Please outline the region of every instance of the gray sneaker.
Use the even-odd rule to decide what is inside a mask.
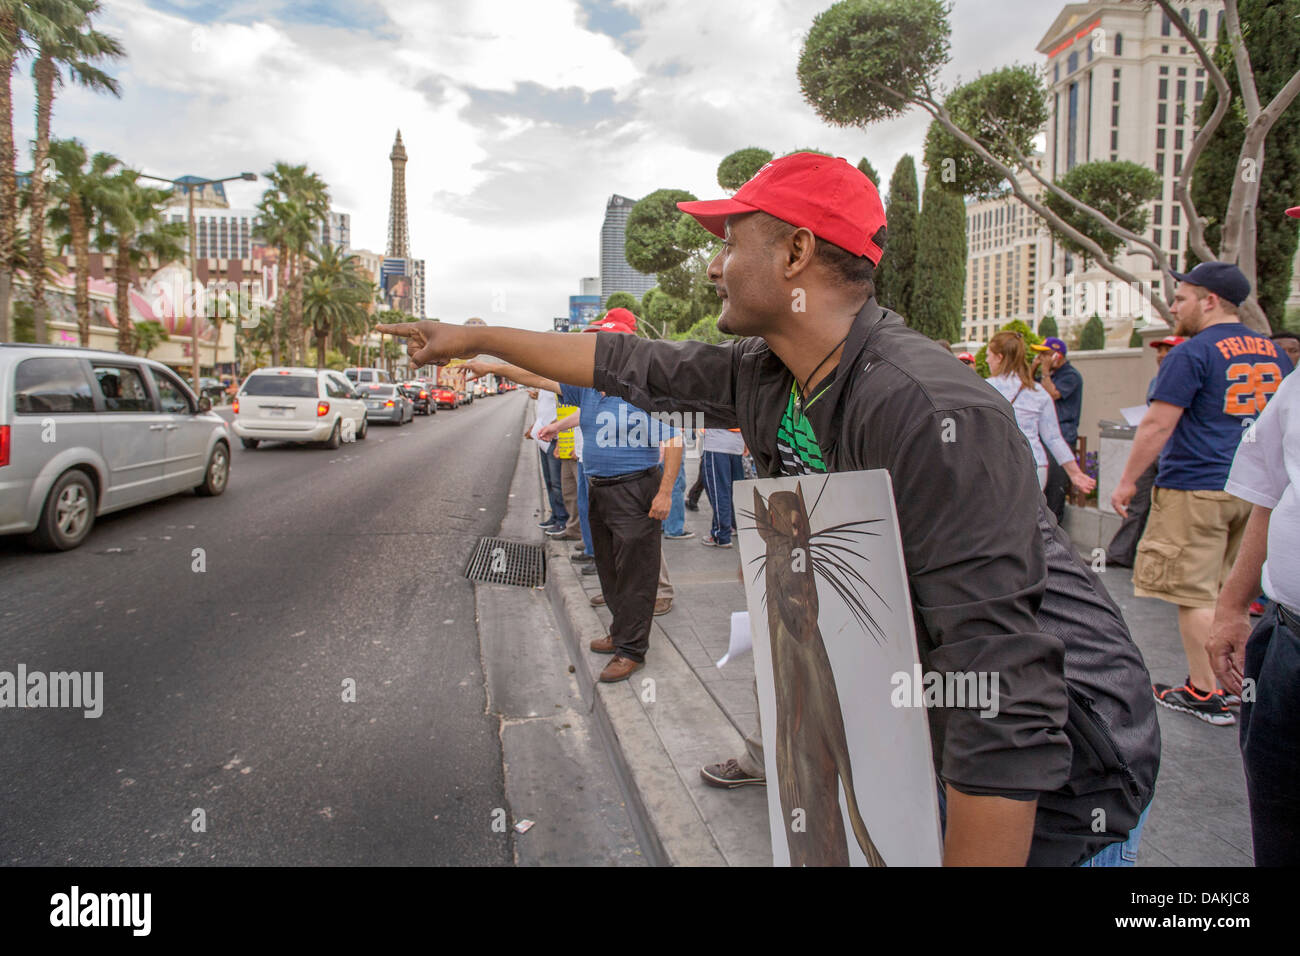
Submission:
[[[668,539],[675,540],[686,539],[694,537],[694,531],[685,530],[679,534],[670,534],[665,532],[663,536]]]
[[[764,775],[754,776],[747,773],[742,770],[737,760],[729,758],[726,762],[703,767],[700,772],[703,780],[708,785],[725,789],[732,789],[749,785],[765,786],[766,782]]]

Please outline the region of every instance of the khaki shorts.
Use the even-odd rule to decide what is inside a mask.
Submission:
[[[1252,505],[1224,491],[1192,491],[1155,487],[1152,492],[1149,518],[1137,551],[1133,572],[1135,596],[1157,598],[1188,608],[1212,608],[1236,558]]]

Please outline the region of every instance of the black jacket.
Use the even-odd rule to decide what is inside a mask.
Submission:
[[[1030,449],[1007,402],[971,371],[871,299],[856,318],[831,386],[806,412],[830,471],[887,469],[891,474],[923,668],[928,671],[998,671],[1001,709],[995,718],[979,718],[978,707],[929,710],[936,766],[942,778],[965,793],[1038,793],[1039,803],[1030,864],[1069,865],[1083,861],[1110,843],[1124,839],[1153,794],[1159,759],[1159,734],[1149,675],[1117,607],[1057,526],[1040,492]],[[656,341],[598,332],[594,386],[650,411],[702,413],[708,426],[741,428],[761,477],[781,473],[775,433],[791,391],[792,374],[759,337],[718,344]]]

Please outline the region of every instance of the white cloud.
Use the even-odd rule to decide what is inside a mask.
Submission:
[[[639,28],[618,40],[592,29],[576,0],[382,0],[364,29],[295,21],[295,4],[244,6],[219,23],[159,11],[138,0],[112,0],[100,25],[123,39],[129,58],[117,68],[125,91],[120,103],[68,87],[56,105],[54,135],[76,137],[151,173],[226,176],[248,169],[261,173],[278,160],[308,164],[330,183],[335,208],[352,214],[353,244],[383,252],[388,213],[390,145],[399,126],[408,150],[407,187],[414,253],[427,259],[429,313],[451,321],[473,316],[539,328],[565,312],[579,277],[597,273],[599,233],[606,198],[616,192],[636,198],[664,185],[688,189],[703,197],[718,194],[714,176],[718,159],[740,146],[759,145],[781,152],[798,147],[823,148],[855,161],[865,154],[886,179],[902,152],[918,154],[927,123],[920,113],[864,130],[827,127],[801,97],[795,72],[800,43],[820,5],[784,0],[715,0],[707,6],[685,0],[623,0],[618,5],[641,21]],[[957,0],[950,79],[1013,61],[1037,62],[1034,45],[1059,8],[1022,0],[997,5]],[[15,74],[15,113],[19,143],[29,137],[30,85],[25,71]],[[238,183],[228,187],[234,205],[252,205],[264,186]],[[505,315],[490,311],[504,292]]]

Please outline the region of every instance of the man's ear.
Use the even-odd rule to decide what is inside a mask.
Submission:
[[[809,229],[800,226],[788,237],[786,244],[786,258],[785,277],[789,279],[793,278],[808,268],[814,257],[817,239]]]

